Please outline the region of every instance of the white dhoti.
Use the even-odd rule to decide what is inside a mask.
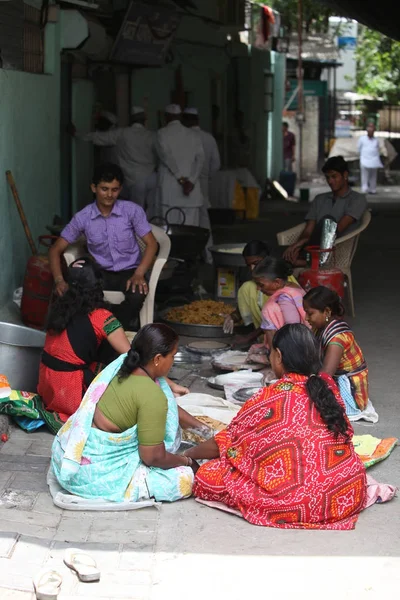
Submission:
[[[369,168],[361,165],[361,185],[363,193],[370,193],[375,194],[377,190],[377,182],[378,168]]]

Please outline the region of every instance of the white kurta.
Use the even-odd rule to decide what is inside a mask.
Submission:
[[[104,132],[93,132],[79,137],[85,141],[90,141],[98,146],[115,146],[117,151],[116,155],[118,159],[118,163],[123,171],[125,178],[124,188],[130,199],[136,202],[142,206],[146,205],[146,200],[148,196],[155,184],[154,174],[157,161],[155,150],[155,133],[146,129],[142,124],[136,123],[129,127],[115,129]]]
[[[160,164],[158,178],[160,201],[164,211],[171,207],[179,207],[183,209],[200,209],[204,202],[199,180],[204,164],[204,152],[200,136],[195,132],[182,125],[180,121],[172,121],[165,127],[158,131],[156,147]],[[182,187],[178,180],[183,177],[187,177],[194,186],[193,190],[188,196],[184,195]],[[187,210],[188,216],[195,213]],[[193,216],[189,219],[193,222]]]
[[[200,177],[200,184],[206,207],[210,207],[209,197],[210,193],[209,188],[211,179],[220,168],[221,166],[220,155],[217,143],[214,137],[209,133],[203,130],[199,126],[195,126],[191,129],[199,133],[202,142],[205,158],[203,168]]]
[[[358,141],[358,149],[360,156],[360,161],[361,167],[372,169],[377,169],[383,167],[380,157],[380,146],[379,139],[374,137],[370,138],[371,137],[367,136],[361,136]]]

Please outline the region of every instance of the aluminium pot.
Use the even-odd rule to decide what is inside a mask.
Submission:
[[[41,355],[45,340],[45,333],[31,328],[15,324],[0,322],[0,373],[5,375],[8,378],[11,388],[29,392],[36,392],[39,375],[39,367]]]

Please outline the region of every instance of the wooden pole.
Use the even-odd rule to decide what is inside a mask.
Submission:
[[[33,255],[37,255],[37,249],[30,230],[26,217],[24,210],[21,203],[13,176],[11,171],[6,171],[6,177],[12,193],[15,202],[23,225],[25,233]]]

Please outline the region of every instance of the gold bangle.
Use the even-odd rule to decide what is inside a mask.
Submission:
[[[56,284],[61,283],[63,280],[64,282],[64,280],[63,276],[59,276],[54,279],[55,283]]]

